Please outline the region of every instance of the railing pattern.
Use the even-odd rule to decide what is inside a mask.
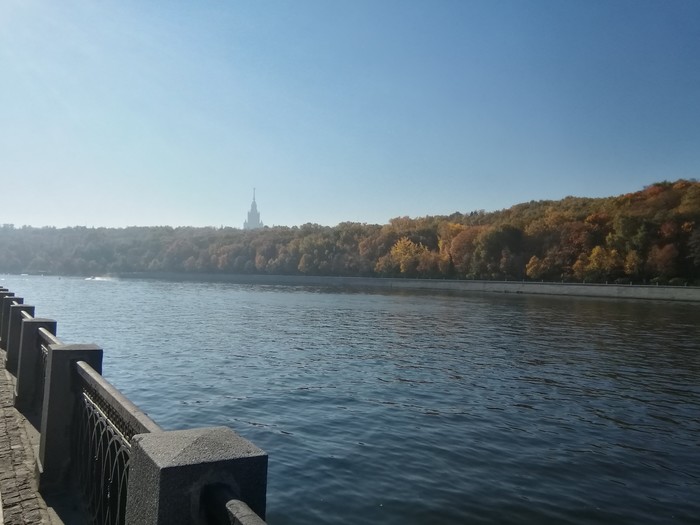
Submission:
[[[126,501],[126,491],[128,479],[128,469],[130,454],[130,444],[110,423],[108,418],[90,398],[86,393],[81,393],[76,409],[75,466],[77,480],[89,523],[110,525],[125,523]]]
[[[90,523],[97,525],[120,525],[125,523],[126,500],[129,465],[131,454],[131,440],[135,434],[161,431],[160,427],[142,413],[86,363],[78,361],[76,368],[79,390],[76,400],[74,431],[74,469],[85,509]]]

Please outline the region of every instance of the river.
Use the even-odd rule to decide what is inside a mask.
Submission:
[[[67,343],[97,343],[105,350],[104,375],[165,429],[228,425],[269,453],[268,521],[271,525],[332,524],[615,524],[700,523],[700,304],[487,294],[447,295],[312,288],[145,280],[110,280],[4,275],[0,283],[35,306],[37,316],[57,319],[59,338]]]

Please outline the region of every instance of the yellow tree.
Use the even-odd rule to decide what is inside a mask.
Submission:
[[[427,270],[426,261],[430,259],[430,251],[423,245],[412,241],[407,237],[401,237],[394,245],[391,249],[386,260],[382,262],[379,269],[383,269],[397,267],[402,275],[409,276],[416,276],[419,270]]]
[[[537,256],[533,255],[530,259],[526,265],[526,274],[528,278],[533,279],[540,279],[544,272],[543,265],[543,261]]]
[[[596,281],[606,281],[614,278],[621,273],[623,262],[617,250],[613,249],[608,250],[600,245],[596,245],[587,257],[587,261],[583,267],[583,275],[585,279]]]
[[[391,250],[392,257],[398,262],[400,270],[402,274],[411,275],[415,274],[420,260],[420,256],[425,249],[421,244],[416,244],[407,237],[403,237],[397,241]]]

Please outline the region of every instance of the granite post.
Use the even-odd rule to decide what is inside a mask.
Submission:
[[[103,351],[98,346],[90,344],[49,344],[48,349],[45,384],[41,418],[39,456],[37,462],[37,482],[39,490],[43,493],[59,492],[67,488],[67,478],[71,464],[71,446],[73,415],[77,394],[73,380],[75,376],[74,363],[78,361],[84,361],[101,374]]]
[[[16,299],[19,299],[18,303],[23,303],[22,298],[16,298],[13,292],[0,292],[0,349],[6,349],[7,326],[7,322],[5,316],[5,305],[7,304],[9,309],[9,305]],[[8,311],[9,316],[9,310]]]
[[[45,379],[37,377],[36,372],[37,363],[40,358],[41,348],[39,342],[40,334],[38,329],[43,328],[55,336],[58,323],[53,319],[34,318],[23,320],[22,324],[14,399],[14,406],[23,413],[34,410],[35,398],[40,386],[36,383]],[[39,400],[39,413],[44,400]]]
[[[24,304],[10,305],[8,320],[8,338],[6,348],[5,368],[15,376],[17,372],[17,367],[20,344],[22,326],[22,322],[24,318],[23,313],[29,314],[33,318],[36,307]]]
[[[206,494],[212,487],[226,491],[232,498],[243,502],[263,520],[265,516],[268,457],[266,453],[227,427],[213,427],[187,430],[140,434],[133,437],[127,495],[126,522],[132,525],[185,525],[206,523]]]

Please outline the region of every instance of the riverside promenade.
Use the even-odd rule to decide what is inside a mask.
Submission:
[[[11,375],[5,370],[0,370],[0,508],[0,524],[12,525],[29,524],[57,524],[62,523],[55,515],[51,517],[46,503],[36,489],[35,478],[35,462],[34,443],[38,437],[26,419],[15,409],[13,399],[14,382]],[[4,352],[0,350],[0,357],[4,360]]]

